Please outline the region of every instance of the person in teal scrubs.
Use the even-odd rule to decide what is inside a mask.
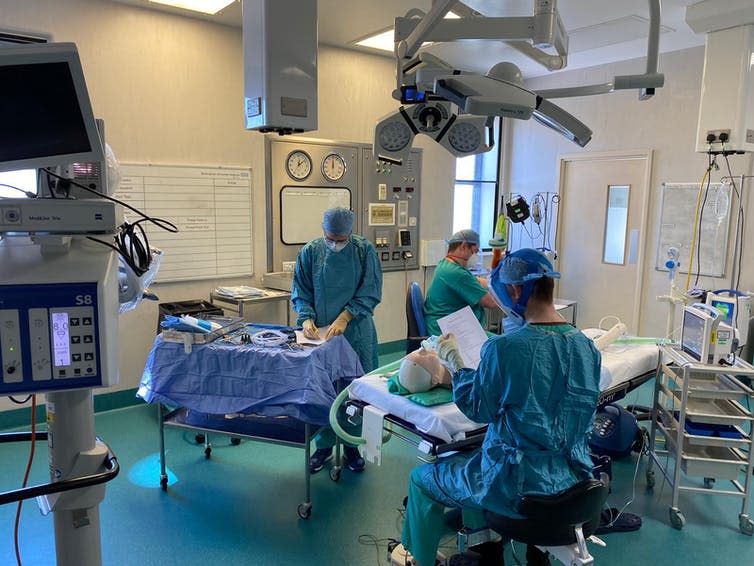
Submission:
[[[601,358],[592,341],[558,314],[553,303],[554,278],[559,277],[546,257],[534,249],[523,249],[506,256],[490,275],[490,288],[502,307],[517,313],[523,325],[514,331],[491,338],[482,347],[480,364],[476,370],[466,367],[453,334],[440,337],[438,354],[452,372],[453,398],[461,412],[475,422],[489,424],[481,448],[471,452],[460,452],[414,469],[410,476],[402,542],[420,566],[433,566],[443,528],[445,507],[454,507],[469,510],[487,510],[513,518],[523,518],[518,512],[518,503],[524,494],[548,495],[561,492],[590,477],[593,464],[588,451],[587,433],[591,429],[598,400]],[[527,551],[527,564],[532,565],[549,564],[545,555],[532,545]]]
[[[292,285],[292,301],[297,314],[297,323],[303,326],[304,334],[309,338],[318,338],[318,327],[330,326],[326,339],[342,334],[356,352],[366,374],[378,366],[377,336],[373,318],[374,309],[381,302],[382,282],[381,266],[374,245],[365,238],[352,234],[354,215],[349,209],[337,207],[325,211],[323,219],[323,237],[312,240],[303,247],[297,258]],[[335,435],[330,427],[324,427],[315,437],[316,450],[310,459],[310,473],[317,473],[332,457],[332,449],[336,442]],[[346,468],[356,472],[363,471],[365,464],[356,447],[345,445],[344,450]],[[353,434],[360,434],[353,427],[344,423],[344,428]]]
[[[481,325],[485,328],[486,320],[485,308],[497,308],[496,303],[488,291],[485,280],[472,274],[470,270],[479,260],[480,238],[478,233],[470,229],[455,232],[448,241],[448,251],[446,257],[438,263],[431,283],[427,291],[424,306],[425,321],[429,335],[438,336],[442,334],[437,322],[438,319],[464,308],[469,305]]]

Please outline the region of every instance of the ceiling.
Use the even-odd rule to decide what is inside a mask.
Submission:
[[[568,70],[645,56],[648,31],[649,0],[559,0],[557,8],[569,37]],[[432,0],[318,0],[318,23],[319,43],[338,47],[382,53],[354,46],[354,42],[366,36],[393,27],[394,17],[403,16],[413,7],[427,12],[432,4]],[[467,41],[431,45],[427,49],[456,68],[483,73],[497,63],[503,61],[513,62],[521,68],[524,77],[534,77],[550,73],[545,68],[497,41]],[[660,41],[661,53],[705,44],[705,36],[693,32],[685,22],[685,8],[698,0],[662,0],[662,31]],[[534,0],[466,0],[466,5],[489,17],[532,16]],[[152,3],[147,0],[107,0],[203,19],[230,26],[241,27],[241,1],[237,0],[215,16],[205,16]],[[662,72],[662,57],[658,68]]]

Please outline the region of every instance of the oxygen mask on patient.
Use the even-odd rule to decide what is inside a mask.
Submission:
[[[397,377],[399,384],[411,393],[421,393],[438,386],[447,388],[451,388],[451,375],[447,368],[442,365],[436,351],[431,351],[423,347],[410,353],[402,360]]]

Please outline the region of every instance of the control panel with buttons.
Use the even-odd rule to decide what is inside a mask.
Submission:
[[[99,357],[97,283],[8,285],[0,285],[0,367],[2,371],[0,394],[80,388],[102,385]]]
[[[371,240],[377,249],[383,271],[392,271],[418,269],[420,190],[421,152],[413,149],[408,160],[404,167],[396,167],[389,163],[376,162],[371,152],[362,153],[362,169],[364,173],[362,204],[364,215],[362,219],[362,235]]]

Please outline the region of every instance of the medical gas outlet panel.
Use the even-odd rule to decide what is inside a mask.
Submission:
[[[91,387],[103,385],[100,357],[97,282],[88,283],[60,284],[0,285],[0,367],[2,371],[0,394],[9,394]]]
[[[370,240],[376,247],[383,271],[418,269],[418,262],[421,149],[412,150],[406,167],[397,167],[373,160],[371,144],[325,140],[292,136],[268,136],[266,140],[268,209],[267,221],[273,235],[268,241],[268,272],[284,272],[284,263],[295,261],[299,251],[307,242],[322,235],[322,216],[325,210],[337,206],[344,206],[356,212],[353,232]]]
[[[418,269],[421,153],[419,150],[412,150],[408,161],[404,167],[398,167],[375,159],[370,151],[366,150],[361,153],[362,177],[362,207],[361,234],[375,245],[383,271],[392,271]]]

